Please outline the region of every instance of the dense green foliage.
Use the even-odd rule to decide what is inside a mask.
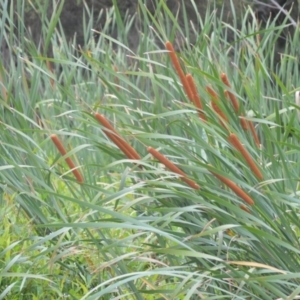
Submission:
[[[294,97],[299,85],[298,45],[300,41],[298,33],[287,37],[286,49],[279,64],[274,63],[276,41],[286,26],[287,19],[279,26],[272,20],[263,31],[254,20],[253,11],[247,10],[238,29],[221,22],[211,10],[201,21],[203,26],[195,45],[186,44],[178,56],[185,72],[192,74],[203,102],[206,122],[199,118],[197,111],[187,96],[169,58],[168,52],[158,47],[155,41],[175,41],[177,30],[185,37],[185,28],[178,25],[162,1],[163,18],[159,13],[154,20],[141,6],[144,21],[142,38],[135,53],[126,46],[126,36],[130,24],[124,24],[118,13],[112,10],[105,29],[113,23],[118,27],[118,40],[113,39],[103,30],[95,40],[90,40],[85,49],[78,49],[54,29],[57,17],[43,24],[44,39],[49,42],[54,58],[48,58],[21,34],[20,38],[27,51],[23,52],[14,39],[14,30],[9,14],[4,15],[9,30],[0,29],[0,37],[12,41],[9,48],[15,55],[6,68],[0,62],[0,124],[1,128],[0,175],[1,200],[0,205],[0,299],[173,299],[294,299],[300,293],[299,164],[299,122]],[[94,117],[95,111],[103,114],[120,134],[142,157],[138,160],[129,160],[107,136],[104,128]],[[159,150],[199,185],[200,189],[193,189],[148,153],[147,146]],[[262,180],[257,178],[244,158],[228,140],[229,132],[236,135],[252,158],[263,176]],[[251,207],[211,172],[230,179],[252,198],[255,204]],[[228,90],[236,96],[241,105],[236,113],[223,91],[227,88],[219,77],[224,71],[233,86]],[[223,127],[219,116],[211,106],[211,97],[206,90],[209,85],[219,94],[218,106],[228,121]],[[244,131],[240,123],[240,115],[254,123],[261,145],[257,146],[250,130]],[[70,156],[82,175],[85,183],[78,184],[64,159]],[[57,135],[69,152],[62,157],[49,137]],[[227,41],[228,33],[233,34],[234,41]],[[92,20],[86,27],[87,35],[91,28]],[[250,213],[239,207],[245,203]]]

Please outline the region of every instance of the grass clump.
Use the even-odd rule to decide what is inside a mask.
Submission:
[[[47,57],[32,45],[9,62],[9,69],[1,65],[1,162],[0,173],[1,203],[0,298],[19,299],[62,299],[69,297],[76,299],[213,299],[219,297],[231,299],[294,299],[299,293],[299,144],[298,107],[293,100],[299,80],[295,54],[290,51],[274,69],[274,44],[285,24],[278,26],[273,22],[262,32],[255,22],[248,22],[253,13],[249,8],[245,13],[241,28],[237,29],[218,21],[212,11],[201,21],[205,26],[195,45],[188,45],[180,52],[174,50],[175,41],[169,40],[162,22],[155,24],[160,29],[143,35],[136,52],[102,32],[79,52],[57,31],[51,35],[52,58]],[[286,46],[295,49],[299,40],[296,33]],[[226,38],[229,31],[233,31],[236,38],[230,43]],[[165,49],[160,49],[154,41],[158,39],[164,41]],[[7,31],[2,30],[0,37],[8,39]],[[126,24],[122,23],[120,37],[126,30]],[[146,9],[141,5],[141,13],[147,15]],[[169,11],[162,5],[167,16]],[[51,22],[44,25],[46,30]]]

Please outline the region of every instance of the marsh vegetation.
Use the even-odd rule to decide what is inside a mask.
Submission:
[[[299,32],[291,29],[291,21],[288,14],[279,22],[275,14],[263,24],[257,21],[255,10],[245,5],[242,13],[234,1],[229,1],[230,23],[225,22],[227,11],[216,11],[213,5],[204,10],[196,5],[189,7],[197,17],[197,22],[189,23],[187,10],[181,10],[183,18],[175,18],[173,8],[160,1],[156,12],[139,3],[137,14],[123,14],[115,7],[99,13],[87,5],[85,14],[77,21],[85,24],[75,37],[64,28],[63,7],[59,5],[49,14],[43,9],[38,36],[35,41],[34,27],[26,25],[26,18],[15,18],[15,8],[21,15],[29,12],[18,0],[14,10],[7,9],[9,1],[0,0],[2,20],[7,26],[0,28],[0,39],[6,53],[0,60],[0,124],[1,128],[0,175],[0,299],[226,299],[297,299],[299,292],[300,247],[299,212],[299,142],[300,134],[298,114],[300,107],[296,105],[294,97],[299,88]],[[131,45],[130,30],[136,30],[138,43]],[[36,12],[43,7],[37,3],[31,2]],[[283,36],[279,56],[276,46]]]

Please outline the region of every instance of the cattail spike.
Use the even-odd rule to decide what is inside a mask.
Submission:
[[[251,212],[249,208],[242,204],[240,206],[241,209],[250,214],[251,214]]]
[[[239,112],[239,105],[238,101],[236,97],[232,92],[228,91],[226,92],[228,92],[228,96],[231,101],[232,104],[234,108],[235,112]],[[221,79],[224,84],[230,88],[231,88],[231,85],[226,74],[224,73],[221,74]]]
[[[247,131],[248,129],[248,123],[246,119],[245,119],[243,115],[241,116],[240,117],[240,123],[244,131]]]
[[[230,133],[229,139],[228,137],[230,143],[239,151],[247,162],[249,166],[255,175],[258,179],[263,180],[263,176],[257,166],[248,152],[242,144],[236,135],[232,133],[231,135]]]
[[[227,127],[225,123],[223,122],[224,120],[227,124],[228,123],[228,119],[226,115],[224,113],[220,108],[219,106],[219,102],[220,102],[217,94],[211,87],[207,86],[206,89],[209,94],[210,94],[212,101],[211,100],[211,105],[214,110],[220,117],[220,122],[222,126],[226,129],[227,129]]]
[[[72,172],[76,179],[77,179],[78,183],[82,184],[84,181],[82,176],[78,169],[76,169],[76,167],[71,158],[70,157],[66,157],[65,160]],[[61,154],[63,156],[65,156],[67,153],[63,145],[57,136],[58,135],[52,134],[50,137],[53,142],[58,150]]]
[[[195,84],[195,82],[192,75],[191,74],[187,74],[186,77],[188,83],[190,87],[193,97],[193,102],[196,107],[197,108],[199,117],[204,121],[206,120],[206,117],[203,111],[203,106]]]
[[[189,99],[193,102],[193,96],[192,92],[188,83],[184,72],[180,64],[180,62],[175,52],[175,50],[171,42],[167,41],[165,45],[166,49],[169,51],[169,55],[174,68],[178,75],[185,91]]]
[[[210,172],[227,186],[236,194],[241,198],[247,203],[252,206],[253,205],[255,204],[253,199],[239,187],[232,181],[229,179],[215,172],[210,170]]]
[[[200,188],[199,185],[187,177],[187,175],[163,155],[159,152],[151,147],[149,147],[148,146],[147,151],[174,173],[181,175],[181,179],[187,183],[188,185],[194,189],[198,189]]]
[[[255,142],[258,147],[260,146],[260,141],[256,132],[252,121],[248,120],[247,122],[248,126],[249,127]]]
[[[111,139],[126,156],[130,159],[132,159],[139,160],[140,158],[139,154],[135,151],[135,149],[128,144],[119,134],[104,116],[98,113],[94,113],[96,114],[94,115],[98,122],[102,124],[105,128],[103,130],[107,137]]]

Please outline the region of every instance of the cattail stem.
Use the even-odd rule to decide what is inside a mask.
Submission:
[[[255,163],[252,158],[248,152],[242,144],[236,135],[232,133],[233,134],[230,134],[229,138],[228,138],[230,142],[242,155],[247,162],[249,166],[258,179],[262,180],[263,179],[263,175],[262,174]]]
[[[51,62],[47,60],[46,63],[46,65],[48,69],[49,70],[51,75],[52,75],[54,74],[53,69],[52,63]],[[50,78],[50,82],[52,89],[55,85],[55,82],[53,78],[51,76]]]
[[[198,189],[200,188],[199,185],[192,180],[188,178],[186,174],[176,166],[169,160],[163,155],[159,152],[151,147],[149,147],[148,146],[147,151],[174,173],[181,175],[181,179],[194,189]]]
[[[174,68],[176,71],[179,77],[185,91],[189,99],[193,102],[193,95],[183,70],[181,66],[178,58],[176,54],[173,46],[171,42],[167,41],[165,45],[166,49],[169,51],[169,55]]]
[[[139,160],[140,158],[139,154],[123,139],[108,121],[104,116],[98,113],[94,113],[96,114],[94,115],[98,122],[102,124],[105,128],[103,130],[107,137],[112,140],[125,155],[130,159],[132,159]]]
[[[203,106],[195,84],[195,82],[192,75],[187,73],[186,78],[192,93],[193,97],[192,101],[196,107],[198,111],[198,114],[201,119],[205,121],[206,119],[205,115],[203,111]]]
[[[210,172],[227,186],[235,193],[247,203],[250,205],[254,205],[254,202],[252,198],[247,194],[231,180],[223,176],[218,174],[215,172],[210,170]]]
[[[66,157],[65,160],[72,172],[76,179],[77,179],[78,183],[82,184],[84,181],[82,176],[78,169],[77,169],[75,165],[70,157]],[[58,135],[52,134],[50,137],[53,142],[62,156],[65,156],[67,153],[63,145],[57,136]]]

